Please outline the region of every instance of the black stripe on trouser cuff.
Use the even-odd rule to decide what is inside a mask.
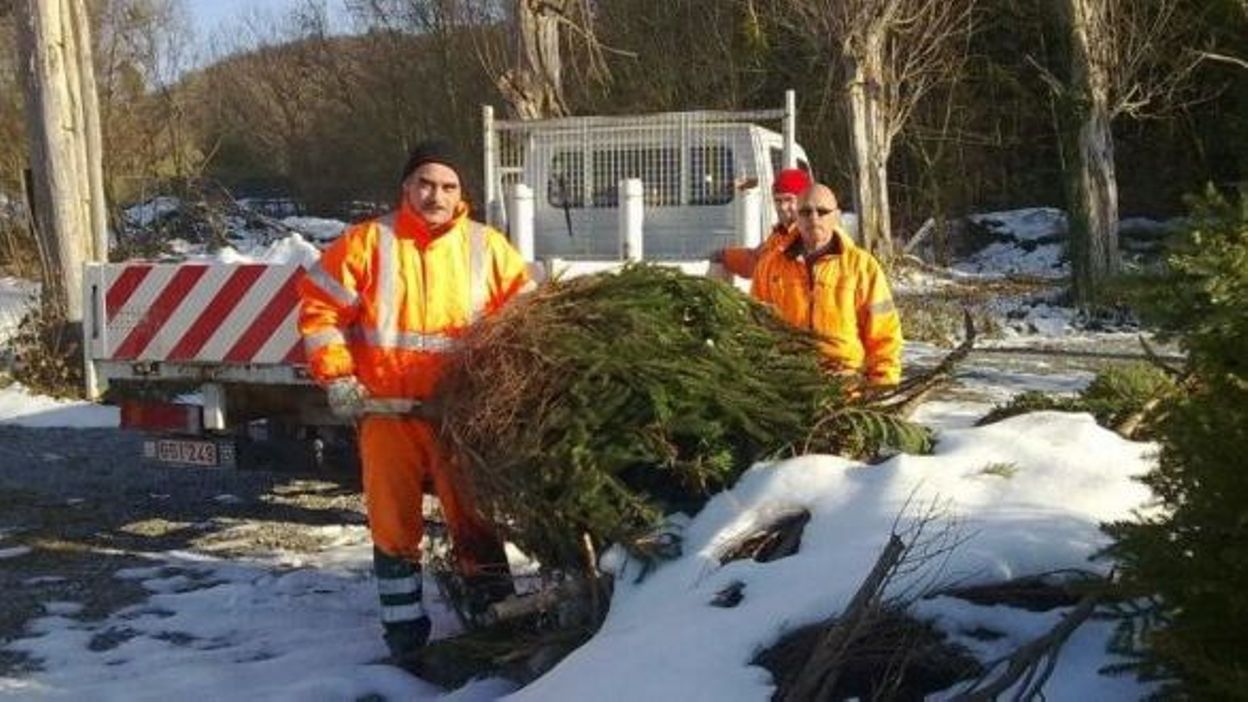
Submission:
[[[374,572],[379,579],[395,579],[415,575],[420,572],[420,564],[390,555],[374,547],[374,557],[373,562]]]
[[[415,604],[420,604],[422,599],[420,592],[415,593],[387,594],[380,595],[380,602],[382,606],[397,606]]]

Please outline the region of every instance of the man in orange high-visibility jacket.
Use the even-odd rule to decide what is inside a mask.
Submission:
[[[894,385],[900,380],[902,340],[900,321],[885,274],[876,259],[841,230],[837,201],[830,188],[816,183],[798,198],[798,236],[792,236],[787,245],[764,252],[754,272],[751,294],[774,308],[779,316],[797,327],[811,330],[820,338],[822,351],[836,371],[849,375],[862,375],[870,385]]]
[[[299,323],[312,376],[326,388],[331,409],[344,418],[357,419],[364,488],[386,641],[396,662],[410,661],[427,641],[431,623],[422,606],[420,555],[423,484],[430,479],[441,503],[469,595],[495,599],[511,589],[503,548],[490,525],[476,512],[460,476],[436,438],[436,426],[410,412],[417,403],[430,397],[444,364],[444,355],[476,317],[493,312],[528,285],[525,263],[501,233],[469,219],[456,157],[447,143],[431,140],[415,147],[404,169],[398,210],[351,227],[323,255],[302,279]]]
[[[777,217],[777,222],[762,243],[755,247],[733,247],[721,249],[712,253],[710,259],[712,263],[721,263],[727,272],[742,278],[751,278],[758,261],[767,250],[779,246],[787,246],[796,227],[798,197],[811,185],[812,181],[808,172],[798,168],[788,168],[777,173],[772,189],[772,199]]]

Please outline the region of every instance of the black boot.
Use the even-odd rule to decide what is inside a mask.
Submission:
[[[406,666],[417,661],[430,633],[431,623],[422,606],[422,575],[420,565],[385,553],[374,547],[374,569],[377,579],[385,641],[389,649],[392,662]]]

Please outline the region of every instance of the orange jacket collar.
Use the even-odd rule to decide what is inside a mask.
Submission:
[[[421,249],[425,248],[433,241],[451,230],[463,219],[468,216],[468,208],[466,203],[462,202],[458,205],[452,218],[445,223],[436,227],[430,227],[425,218],[404,199],[399,208],[396,220],[396,234],[401,237],[413,238]]]
[[[812,254],[808,254],[804,249],[804,241],[799,234],[792,239],[785,250],[794,258],[802,256],[809,265],[813,265],[819,260],[829,255],[839,255],[855,247],[852,238],[839,227],[837,227],[828,243]]]

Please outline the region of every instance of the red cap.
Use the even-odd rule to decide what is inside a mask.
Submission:
[[[773,195],[788,194],[799,195],[809,188],[812,184],[811,176],[804,170],[796,168],[788,168],[780,171],[776,176],[773,186]]]

